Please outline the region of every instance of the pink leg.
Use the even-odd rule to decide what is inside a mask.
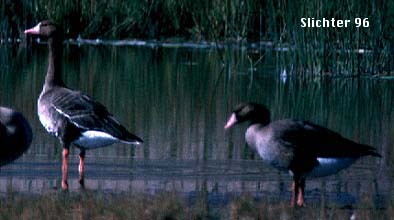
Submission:
[[[297,205],[300,207],[304,206],[304,192],[305,184],[305,180],[301,180],[299,184],[298,191]]]
[[[69,151],[68,147],[63,147],[63,151],[62,156],[63,156],[62,163],[62,188],[63,190],[67,190],[68,188],[67,178],[68,168],[68,159]]]
[[[296,203],[296,196],[297,198],[296,191],[296,185],[294,180],[292,183],[291,189],[292,187],[292,191],[291,206],[294,207],[295,207]]]
[[[291,206],[293,207],[297,206],[301,207],[304,206],[304,196],[305,180],[294,180],[292,183],[292,191]]]
[[[84,188],[84,164],[85,154],[85,150],[83,149],[81,149],[81,151],[79,155],[79,182],[82,188]]]

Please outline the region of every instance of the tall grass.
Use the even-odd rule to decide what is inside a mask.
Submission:
[[[284,38],[294,42],[295,48],[294,53],[292,53],[291,63],[297,63],[312,73],[318,74],[335,73],[350,75],[375,74],[394,74],[392,64],[394,48],[392,42],[394,38],[392,31],[394,27],[394,1],[389,1],[385,2],[381,1],[374,1],[368,2],[353,0],[336,0],[332,1],[324,0],[322,1],[315,1],[308,4],[304,4],[299,10],[290,11],[290,17],[297,18],[303,17],[347,19],[351,20],[351,25],[347,28],[305,28],[297,27],[299,19],[292,23],[290,22],[288,26],[297,28],[284,32]],[[354,23],[354,18],[368,18],[369,22],[369,28],[359,27],[358,29]],[[295,1],[288,7],[296,7],[299,2]]]
[[[106,1],[102,0],[54,0],[50,1],[40,0],[0,0],[0,39],[16,39],[25,27],[29,27],[43,19],[51,19],[63,24],[66,34],[71,37],[114,39],[137,38],[166,40],[170,39],[247,42],[268,41],[274,42],[277,48],[289,47],[291,54],[290,62],[296,67],[313,74],[337,73],[351,75],[374,74],[393,74],[394,42],[394,1],[329,0],[313,1],[298,0],[292,1],[283,0],[279,1],[273,0],[258,1],[250,0],[203,0],[199,1],[185,0]],[[300,28],[300,21],[301,17],[348,19],[353,20],[357,17],[369,19],[370,27],[366,28],[356,28],[354,24],[347,28]],[[358,49],[365,49],[361,53]]]

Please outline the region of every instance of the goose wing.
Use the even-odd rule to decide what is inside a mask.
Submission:
[[[280,132],[281,138],[292,146],[294,146],[299,151],[310,155],[316,158],[319,157],[328,158],[337,157],[359,157],[369,155],[380,156],[373,147],[367,145],[359,144],[343,137],[339,134],[321,126],[305,121],[292,121],[286,128]]]
[[[90,97],[80,92],[66,89],[58,96],[53,99],[51,104],[54,109],[59,113],[65,117],[72,123],[79,128],[86,130],[101,131],[109,134],[115,137],[125,141],[136,141],[142,142],[142,140],[134,135],[128,132],[107,110],[103,105],[95,101]]]
[[[289,119],[271,123],[271,128],[274,129],[276,137],[275,138],[281,141],[282,145],[291,150],[293,158],[289,167],[293,172],[298,175],[306,171],[310,171],[319,164],[318,158],[355,158],[367,155],[380,156],[373,147],[356,143],[343,137],[339,134],[326,128],[314,124],[309,122]]]

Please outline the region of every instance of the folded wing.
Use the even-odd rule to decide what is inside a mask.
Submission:
[[[103,105],[95,101],[88,96],[77,91],[73,91],[68,89],[64,89],[64,91],[52,100],[52,107],[59,113],[68,119],[72,123],[79,128],[88,131],[97,131],[104,132],[113,136],[123,141],[128,142],[143,142],[140,138],[132,134],[117,121],[107,110]]]

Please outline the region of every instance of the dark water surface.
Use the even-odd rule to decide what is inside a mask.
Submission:
[[[282,61],[283,52],[266,52],[264,57],[258,65],[250,65],[259,59],[260,55],[242,50],[215,50],[184,48],[163,48],[67,45],[64,52],[63,79],[69,87],[83,91],[102,103],[130,130],[144,140],[144,144],[136,147],[120,144],[87,152],[86,167],[86,188],[114,192],[134,191],[153,192],[164,190],[173,190],[188,194],[201,190],[222,195],[229,193],[250,193],[254,195],[290,199],[290,176],[263,164],[259,157],[246,147],[244,140],[245,125],[236,127],[228,132],[224,131],[223,127],[233,107],[243,101],[253,101],[266,104],[272,112],[273,120],[290,117],[309,120],[332,129],[355,141],[375,146],[382,155],[381,159],[367,157],[361,159],[350,168],[330,177],[308,180],[306,190],[307,199],[320,199],[324,197],[343,203],[351,203],[366,194],[386,198],[393,198],[394,156],[393,148],[394,138],[394,81],[365,78],[321,77],[303,77]],[[42,87],[46,71],[47,53],[46,44],[30,48],[23,47],[13,51],[7,47],[0,47],[0,105],[12,107],[24,113],[30,122],[34,132],[34,139],[30,148],[20,159],[0,169],[0,193],[11,191],[34,193],[42,193],[60,186],[61,147],[57,140],[45,132],[36,115],[36,102]],[[77,166],[79,149],[71,148],[69,178],[70,190],[79,190]],[[282,77],[285,69],[288,76]]]

